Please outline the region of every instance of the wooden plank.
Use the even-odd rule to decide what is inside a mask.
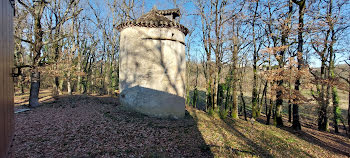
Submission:
[[[5,23],[4,32],[4,37],[3,41],[5,46],[3,47],[4,49],[4,69],[5,67],[4,74],[4,88],[2,88],[6,91],[2,94],[4,94],[5,103],[4,101],[5,107],[5,129],[5,146],[5,153],[7,156],[8,140],[9,131],[8,124],[8,115],[9,117],[8,108],[8,73],[7,75],[8,69],[8,47],[8,38],[9,40],[8,31],[8,19],[7,15],[8,9],[8,4],[5,4],[4,14],[4,21],[3,26]],[[6,0],[3,2],[6,3]]]
[[[3,95],[4,89],[4,82],[3,78],[4,77],[0,78],[0,88],[1,86],[0,93],[0,157],[5,157],[5,139],[4,141],[6,127],[5,126],[5,121],[3,117],[5,116],[5,112],[4,93]],[[0,76],[4,76],[4,48],[4,40],[3,42],[4,36],[4,19],[5,5],[4,0],[1,0],[0,5],[0,24],[1,22],[0,29]]]
[[[6,156],[5,149],[6,151],[5,140],[5,129],[6,131],[4,116],[6,115],[5,111],[4,92],[4,81],[3,77],[1,78],[0,79],[0,85],[1,89],[0,90],[0,157],[4,157]],[[3,24],[4,24],[5,21],[4,20],[5,6],[4,0],[1,0],[0,9],[0,24],[1,22],[0,29],[0,76],[4,76],[4,69],[5,71],[4,64],[4,40],[4,33],[5,29]]]
[[[13,9],[9,1],[10,0],[1,0],[0,5],[0,77],[0,137],[0,157],[2,158],[7,156],[7,153],[10,147],[10,143],[12,139],[14,130],[13,95],[14,90],[13,87],[13,81],[11,75],[12,68],[13,64],[13,48],[14,44],[13,35]]]
[[[9,2],[9,8],[8,6],[9,9],[7,13],[8,15],[8,25],[9,30],[8,33],[9,39],[8,37],[9,46],[8,44],[9,47],[8,52],[9,50],[8,56],[9,54],[8,64],[9,68],[8,69],[8,85],[7,83],[9,89],[8,91],[9,93],[8,98],[9,96],[8,105],[8,115],[9,119],[8,120],[9,124],[8,129],[9,127],[8,140],[7,153],[10,149],[10,145],[12,144],[12,140],[14,135],[14,85],[12,75],[12,68],[14,64],[13,62],[14,60],[14,35],[13,19],[14,17],[14,9]]]
[[[10,67],[9,70],[11,75],[9,75],[10,80],[8,85],[10,85],[10,91],[9,89],[10,95],[9,94],[10,99],[9,110],[11,126],[10,127],[11,131],[10,138],[10,144],[11,146],[14,135],[15,128],[14,117],[14,84],[12,76],[12,67],[14,64],[14,45],[15,47],[14,38],[14,27],[13,20],[15,11],[14,6],[10,6],[9,16],[10,22],[9,21],[10,29],[12,31],[9,31],[10,37],[10,54],[9,52],[10,58],[9,63]]]
[[[9,46],[10,39],[9,32],[10,31],[9,28],[9,11],[10,11],[8,6],[9,2],[8,0],[7,0],[8,4],[6,4],[5,17],[5,25],[6,23],[5,29],[6,27],[5,36],[5,59],[5,80],[6,86],[5,84],[6,89],[5,96],[6,101],[5,104],[6,112],[5,110],[6,116],[5,123],[6,127],[5,134],[6,138],[5,139],[5,147],[6,155],[9,148],[9,136],[10,136],[12,131],[11,130],[9,127],[10,127],[10,122],[9,118],[11,115],[9,112],[10,107],[9,106],[9,96],[11,95],[9,91],[9,68],[10,67],[9,62],[10,49]],[[6,2],[6,0],[5,0],[5,4]]]

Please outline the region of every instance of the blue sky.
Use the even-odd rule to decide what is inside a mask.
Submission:
[[[183,0],[179,1],[179,0],[176,2],[181,10],[183,16],[182,17],[181,22],[184,26],[195,25],[200,23],[198,16],[193,16],[193,13],[194,15],[196,9],[194,4],[189,0]],[[201,42],[201,35],[200,31],[197,26],[194,31],[193,35],[190,53],[192,59],[197,59],[201,58],[201,55],[204,50],[203,49]],[[176,7],[173,2],[173,0],[145,0],[144,3],[145,4],[144,9],[144,13],[146,13],[152,9],[155,6],[160,10],[176,8]],[[98,8],[100,8],[100,13],[103,17],[108,15],[107,10],[103,9],[105,4],[103,4],[103,1],[98,1],[90,0],[90,2],[94,3],[98,3]],[[337,60],[338,58],[338,63],[344,63],[340,61],[342,61],[346,59],[347,55],[349,52],[345,52],[349,50],[345,50],[343,54],[338,55]],[[311,61],[311,66],[313,67],[317,67],[320,65],[320,61],[316,58],[312,57],[310,61]],[[350,38],[346,37],[345,38],[344,43],[348,43],[349,44],[350,43],[345,41]],[[139,14],[142,13],[139,9]],[[137,15],[136,16],[137,19],[139,15]],[[304,49],[305,50],[306,45],[305,44]]]

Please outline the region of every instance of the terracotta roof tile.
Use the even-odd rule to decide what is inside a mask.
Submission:
[[[181,31],[186,35],[187,35],[188,31],[188,29],[182,25],[175,21],[169,19],[164,15],[177,14],[178,16],[180,15],[180,11],[179,9],[175,9],[163,10],[152,9],[151,11],[143,15],[139,18],[135,20],[125,22],[117,26],[117,29],[120,31],[124,29],[125,28],[135,26],[145,27],[164,28],[175,28]]]

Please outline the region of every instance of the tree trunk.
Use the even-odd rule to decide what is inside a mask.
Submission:
[[[267,120],[266,124],[269,125],[270,125],[271,115],[272,115],[273,103],[272,98],[270,98],[269,110],[268,111],[267,116]]]
[[[253,83],[252,98],[252,116],[253,118],[257,118],[258,117],[257,110],[258,112],[257,105],[257,86],[256,88],[257,84],[257,68],[256,61],[257,56],[254,52],[254,56],[253,71]]]
[[[217,99],[219,83],[219,72],[215,73],[213,74],[215,74],[214,78],[214,82],[212,90],[212,94],[213,108],[214,109],[218,107]]]
[[[54,96],[58,96],[59,94],[59,78],[55,76],[54,79],[53,87],[52,91],[52,95]]]
[[[195,86],[193,94],[193,105],[196,109],[197,107],[198,93],[197,85],[198,83],[198,77],[199,73],[198,69],[198,65],[196,62],[196,73]]]
[[[288,122],[292,122],[292,101],[290,97],[291,97],[291,89],[292,89],[291,85],[291,81],[290,80],[288,81],[289,87],[288,85],[289,90],[289,94],[288,105]],[[291,70],[291,67],[290,68]]]
[[[211,79],[208,79],[207,86],[206,98],[207,98],[206,100],[207,104],[206,108],[207,112],[210,112],[210,110],[213,110],[212,96],[211,83]]]
[[[333,110],[333,118],[335,133],[339,133],[338,124],[341,118],[341,110],[339,106],[339,97],[337,92],[337,88],[333,85],[332,86],[332,92]],[[332,42],[329,49],[330,55],[330,64],[329,68],[330,74],[331,79],[334,80],[335,76],[334,71],[334,63],[335,55],[333,51],[333,42]],[[334,40],[333,29],[332,31],[332,41]],[[330,2],[332,2],[331,0]]]
[[[335,133],[339,133],[338,125],[339,121],[341,118],[341,111],[339,107],[339,97],[337,92],[337,88],[333,85],[332,86],[332,92],[333,110],[333,118]],[[336,41],[335,39],[335,35],[333,23],[332,22],[330,26],[331,38],[331,43],[329,49],[329,71],[331,79],[332,80],[334,80],[335,76],[334,71],[334,66],[335,54],[333,49],[333,45]],[[332,6],[333,1],[331,0],[329,2],[329,9],[328,16],[331,17],[332,15]]]
[[[318,97],[317,100],[320,105],[319,115],[318,118],[318,129],[322,131],[328,131],[329,122],[328,121],[327,111],[329,98],[329,86],[322,82],[320,86],[321,88],[317,88]],[[323,81],[328,77],[326,74],[326,59],[324,55],[323,54],[321,61],[321,72],[320,77],[321,75],[321,80]],[[317,86],[319,87],[319,85]],[[325,87],[326,85],[326,89]]]
[[[256,1],[255,11],[254,13],[252,25],[253,37],[253,45],[254,49],[253,56],[253,82],[252,99],[252,118],[256,119],[258,117],[257,96],[257,64],[258,54],[255,37],[255,22],[257,14],[258,4],[259,6],[259,1]]]
[[[71,83],[69,79],[67,82],[67,87],[68,95],[72,95],[72,92]]]
[[[298,33],[298,50],[297,54],[298,66],[299,73],[302,68],[304,63],[303,58],[303,43],[304,43],[303,39],[304,23],[303,19],[304,15],[305,5],[306,0],[302,0],[298,1],[294,0],[292,1],[297,4],[299,7],[299,14]],[[295,130],[301,130],[301,125],[299,119],[299,105],[298,103],[294,103],[293,106],[293,117],[292,128]],[[296,80],[295,85],[295,90],[298,91],[300,90],[300,85],[301,83],[300,78],[299,76]]]
[[[34,68],[31,73],[31,85],[30,89],[29,104],[30,107],[38,107],[39,105],[39,97],[40,81],[40,73],[37,68]]]
[[[226,109],[227,110],[224,105],[223,103],[224,95],[224,88],[223,84],[218,84],[217,97],[217,106],[221,113],[224,119],[225,117],[226,119],[227,113]]]
[[[264,87],[262,93],[261,98],[259,102],[259,112],[260,114],[263,108],[264,100],[265,99],[266,101],[266,94],[268,83],[268,81],[266,81],[264,85]]]
[[[19,76],[19,80],[20,90],[21,94],[22,94],[26,93],[24,91],[24,83],[25,79],[23,75],[23,74]]]
[[[348,87],[349,85],[348,90],[348,117],[347,115],[348,123],[348,127],[349,133],[348,134],[350,139],[350,83],[349,84]],[[348,80],[350,81],[350,72],[349,75],[349,79]]]
[[[258,85],[259,89],[258,87],[257,100],[257,111],[256,109],[257,113],[257,117],[260,117],[261,113],[261,108],[262,106],[263,93],[262,93],[261,93],[262,89],[262,85],[263,81],[261,79],[259,83],[258,81]],[[260,99],[260,93],[261,94],[262,94],[261,96],[262,96]]]
[[[116,85],[116,89],[120,90],[119,89],[119,60],[118,62],[117,60],[118,64],[116,64],[116,77],[115,81]],[[198,69],[197,72],[198,74]]]
[[[277,81],[279,89],[277,90],[276,95],[276,112],[275,116],[276,126],[283,126],[282,112],[283,104],[283,97],[282,99],[283,93],[282,89],[283,87],[284,81],[285,80],[281,79]],[[283,70],[285,65],[285,51],[287,50],[280,50],[278,54],[279,58],[278,61],[279,69]],[[289,29],[284,29],[282,32],[281,42],[282,46],[284,46],[288,45],[288,43]],[[288,28],[289,28],[292,12],[292,4],[290,0],[289,2],[289,11],[287,20]]]
[[[59,81],[60,79],[58,75],[59,74],[58,65],[58,60],[60,56],[61,52],[61,46],[62,44],[57,41],[58,42],[55,42],[53,46],[53,50],[55,55],[54,57],[54,61],[55,63],[53,67],[53,71],[55,72],[54,82],[53,89],[53,96],[57,96],[61,94],[60,87],[59,88],[60,84]],[[60,36],[61,25],[59,25],[58,24],[57,29],[54,35],[55,38]],[[55,39],[51,39],[52,41]]]
[[[278,90],[276,96],[276,112],[274,120],[277,122],[275,122],[276,126],[283,126],[282,113],[282,106],[283,102],[282,95],[282,90]],[[278,83],[278,87],[282,87],[283,85],[283,80],[279,80]]]
[[[292,122],[292,106],[290,98],[288,101],[288,122]]]
[[[266,90],[264,96],[265,94],[264,100],[265,108],[265,112],[266,118],[268,114],[268,110],[267,97],[267,90]],[[267,86],[268,88],[268,85]],[[266,124],[267,124],[267,123],[266,122]]]
[[[292,99],[290,98],[291,96],[292,85],[290,84],[292,84],[290,78],[291,80],[292,73],[291,75],[292,71],[292,66],[289,67],[290,73],[290,77],[288,82],[289,86],[288,89],[289,87],[289,91],[288,108],[288,121],[291,122],[292,122]],[[291,19],[293,12],[293,2],[290,0],[289,1],[289,9],[288,22],[289,20],[288,24],[288,28],[291,29]],[[289,33],[289,30],[286,31],[286,37],[287,35],[286,39],[288,40]],[[286,42],[289,43],[288,41]]]
[[[339,133],[338,125],[341,115],[341,111],[339,107],[339,99],[336,87],[333,87],[332,89],[332,93],[333,107],[333,111],[334,117],[333,122],[334,120],[334,125],[335,133]]]
[[[191,62],[189,55],[188,57],[188,53],[186,50],[186,55],[188,59],[189,62],[187,63],[186,61],[186,78],[187,78],[186,82],[185,95],[186,95],[185,100],[185,105],[191,105],[190,90],[190,85],[189,81],[190,71],[189,66],[190,68],[190,60]],[[193,105],[194,101],[194,97],[193,96],[192,103],[193,107],[194,107],[194,103]]]
[[[292,111],[293,115],[292,128],[295,130],[301,130],[301,126],[299,118],[299,107],[298,103],[295,103],[294,102]],[[300,81],[300,79],[297,79],[295,85],[295,90],[298,91],[299,91]]]
[[[331,86],[327,85],[326,90],[322,90],[322,93],[326,93],[326,101],[322,100],[320,113],[318,114],[320,115],[319,118],[319,122],[318,127],[319,125],[318,129],[322,131],[329,131],[329,122],[328,117],[327,110],[329,103],[329,99],[330,95],[329,90],[330,92],[330,87]]]
[[[232,118],[238,118],[238,111],[237,96],[236,87],[236,83],[233,84],[234,87],[232,87],[232,111],[231,115],[232,113]]]
[[[198,91],[197,87],[194,88],[193,97],[193,107],[196,108],[197,108],[197,103],[198,95]]]
[[[223,107],[223,103],[224,89],[223,84],[218,84],[217,97],[217,104],[220,109],[221,107],[225,110],[226,110],[224,106]]]
[[[246,105],[243,92],[242,83],[242,77],[239,82],[240,91],[240,95],[242,102],[243,106],[242,104],[243,108],[244,118],[247,122],[247,120]]]
[[[86,78],[84,75],[82,78],[81,84],[82,82],[82,88],[81,86],[82,90],[82,92],[81,90],[82,94],[87,94],[87,83]]]
[[[292,109],[293,113],[293,117],[292,128],[295,130],[301,130],[301,126],[299,118],[299,108],[298,104],[293,104],[293,111]]]
[[[232,114],[231,112],[232,118],[238,118],[238,111],[237,94],[237,80],[238,82],[237,75],[237,69],[238,51],[238,43],[237,36],[236,36],[233,37],[233,44],[234,44],[233,48],[232,57],[233,63],[231,73],[232,76],[231,81],[231,86],[233,87],[229,88],[232,90]]]
[[[208,88],[208,92],[207,92],[208,97],[209,101],[208,99],[209,112],[212,111],[210,112],[214,112],[214,88],[215,88],[213,84],[214,80],[213,82],[212,74],[213,72],[211,63],[207,63],[209,64],[209,72],[208,70],[209,77]],[[207,61],[210,62],[210,61],[211,60]]]
[[[67,87],[68,95],[72,95],[72,91],[71,78],[71,74],[70,69],[67,75],[68,76],[67,81]]]
[[[232,101],[231,97],[232,99],[230,84],[231,81],[227,81],[226,86],[225,102],[225,109],[230,111],[231,113],[230,117],[231,115],[232,117],[232,106],[229,104],[232,102],[231,99]]]
[[[78,67],[77,65],[78,71],[77,86],[77,91],[80,95],[82,93],[81,78],[82,78],[81,75],[81,53],[78,49]]]
[[[62,95],[63,93],[63,86],[64,80],[63,79],[59,79],[59,85],[58,89],[59,95]]]

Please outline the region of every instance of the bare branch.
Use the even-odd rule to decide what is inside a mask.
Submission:
[[[33,15],[34,15],[33,8],[35,7],[30,7],[26,4],[23,2],[21,1],[23,0],[18,0],[19,4],[21,4],[25,9],[26,7],[27,12],[28,11]]]
[[[63,34],[63,36],[54,40],[48,41],[50,40],[43,42],[43,45],[45,45],[53,43],[58,42],[63,39],[71,36],[64,36]]]
[[[22,41],[33,45],[34,43],[31,41],[24,39],[21,38],[15,35],[14,34],[14,38],[18,39]]]

